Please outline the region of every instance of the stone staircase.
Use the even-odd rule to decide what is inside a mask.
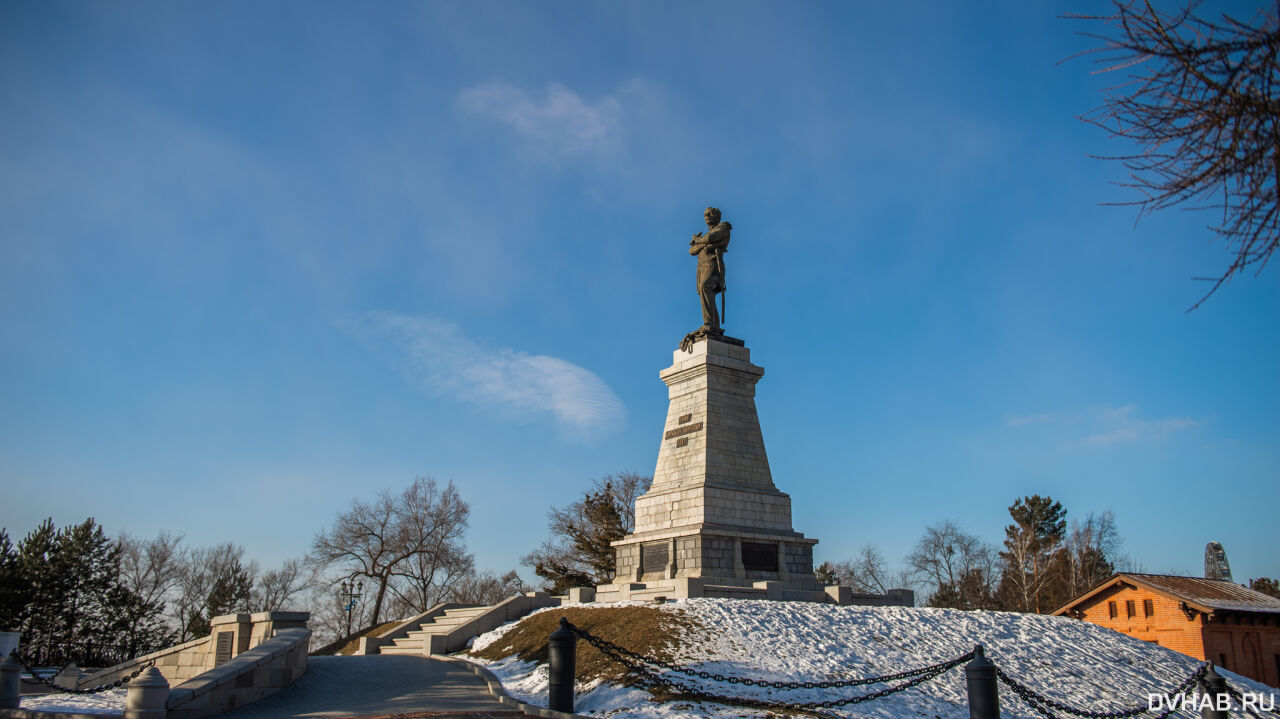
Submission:
[[[460,651],[473,638],[541,608],[560,605],[563,598],[550,596],[545,592],[529,592],[525,594],[513,596],[495,605],[481,606],[450,603],[441,604],[414,618],[407,620],[379,637],[363,637],[357,654],[439,655]]]
[[[432,636],[448,635],[493,608],[488,606],[473,606],[469,607],[446,609],[443,614],[423,620],[418,629],[407,632],[406,636],[393,639],[393,645],[379,647],[379,653],[386,654],[422,656],[429,653]]]

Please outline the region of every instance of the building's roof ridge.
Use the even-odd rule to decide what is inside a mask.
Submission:
[[[1161,593],[1177,598],[1203,611],[1226,611],[1280,614],[1280,599],[1227,580],[1177,575],[1134,572],[1116,572],[1102,582],[1069,601],[1052,613],[1059,614],[1099,593],[1106,588],[1127,577]]]

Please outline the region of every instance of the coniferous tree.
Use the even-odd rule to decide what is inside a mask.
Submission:
[[[25,646],[47,646],[55,641],[59,630],[58,620],[65,593],[62,577],[58,575],[53,566],[57,536],[57,532],[51,519],[46,519],[22,539],[18,546],[18,571],[27,585],[27,601],[21,613],[19,628]]]
[[[13,546],[6,530],[0,528],[0,631],[20,631],[23,611],[30,600],[30,585],[23,572],[17,548]]]
[[[1046,606],[1045,591],[1053,575],[1054,562],[1066,531],[1065,510],[1060,503],[1051,498],[1034,495],[1018,499],[1008,508],[1014,523],[1006,527],[1005,550],[999,554],[1004,566],[998,591],[1001,603],[1009,610],[1040,613],[1056,607]]]
[[[580,500],[562,508],[553,507],[549,512],[549,528],[551,536],[542,546],[522,558],[522,563],[533,568],[536,574],[546,580],[546,588],[553,593],[561,593],[570,588],[612,582],[615,571],[615,556],[612,542],[622,538],[634,530],[634,502],[649,486],[652,478],[632,473],[624,472],[597,479]]]
[[[240,565],[240,560],[236,559],[213,583],[213,591],[209,592],[209,599],[205,603],[205,615],[211,619],[220,616],[249,610],[249,597],[253,589],[253,580],[246,569]]]
[[[52,568],[59,576],[63,593],[57,628],[58,637],[66,642],[90,642],[116,639],[124,629],[124,605],[128,600],[118,582],[120,549],[106,537],[101,526],[90,517],[82,523],[59,531],[51,561]]]
[[[8,622],[22,632],[31,657],[41,661],[60,661],[71,651],[81,663],[114,663],[122,654],[165,643],[169,635],[159,618],[159,605],[146,602],[120,582],[120,545],[108,539],[103,529],[91,517],[80,524],[57,530],[49,518],[26,536],[14,552],[7,548],[7,533],[0,541],[0,574]]]
[[[1280,598],[1280,583],[1275,579],[1262,577],[1250,580],[1249,587],[1254,590],[1275,597]]]

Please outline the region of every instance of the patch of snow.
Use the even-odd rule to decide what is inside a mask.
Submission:
[[[684,636],[674,649],[677,664],[722,675],[769,681],[814,682],[886,675],[950,660],[982,644],[989,658],[1016,680],[1056,700],[1084,710],[1111,711],[1148,705],[1148,693],[1167,693],[1200,666],[1199,660],[1098,626],[1070,618],[1000,612],[890,607],[840,607],[819,604],[694,598],[660,605],[663,610],[685,612],[703,628],[694,635]],[[618,719],[674,719],[678,717],[770,716],[768,711],[692,701],[655,702],[647,691],[603,682],[578,686],[576,712]],[[836,710],[835,716],[900,718],[960,716],[967,714],[967,695],[962,665],[922,685],[895,694]],[[883,684],[837,689],[778,689],[729,684],[676,675],[683,682],[708,693],[795,704],[847,698],[885,689]],[[487,664],[511,695],[534,706],[546,706],[547,666],[510,658]],[[1023,719],[1039,719],[1039,715],[1005,687],[1000,687],[1002,716]],[[1239,690],[1280,696],[1276,690],[1233,673],[1219,670]],[[498,637],[481,636],[476,645],[485,647]],[[1183,717],[1198,717],[1198,713],[1181,711]]]
[[[55,693],[42,695],[21,696],[19,708],[52,712],[110,715],[121,715],[124,711],[127,691],[124,687],[93,694],[77,694]]]
[[[468,651],[477,652],[482,650],[494,642],[498,640],[518,624],[520,620],[514,620],[505,623],[487,633],[480,635],[469,640]]]

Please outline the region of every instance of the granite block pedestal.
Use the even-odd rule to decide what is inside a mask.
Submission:
[[[674,351],[673,364],[659,374],[669,390],[669,407],[651,489],[636,500],[636,531],[614,543],[617,563],[614,583],[596,587],[596,601],[665,597],[729,596],[832,601],[814,579],[812,551],[817,541],[792,530],[791,499],[773,484],[755,404],[755,388],[765,371],[750,361],[750,352],[741,341],[722,336],[700,338],[687,348]]]

